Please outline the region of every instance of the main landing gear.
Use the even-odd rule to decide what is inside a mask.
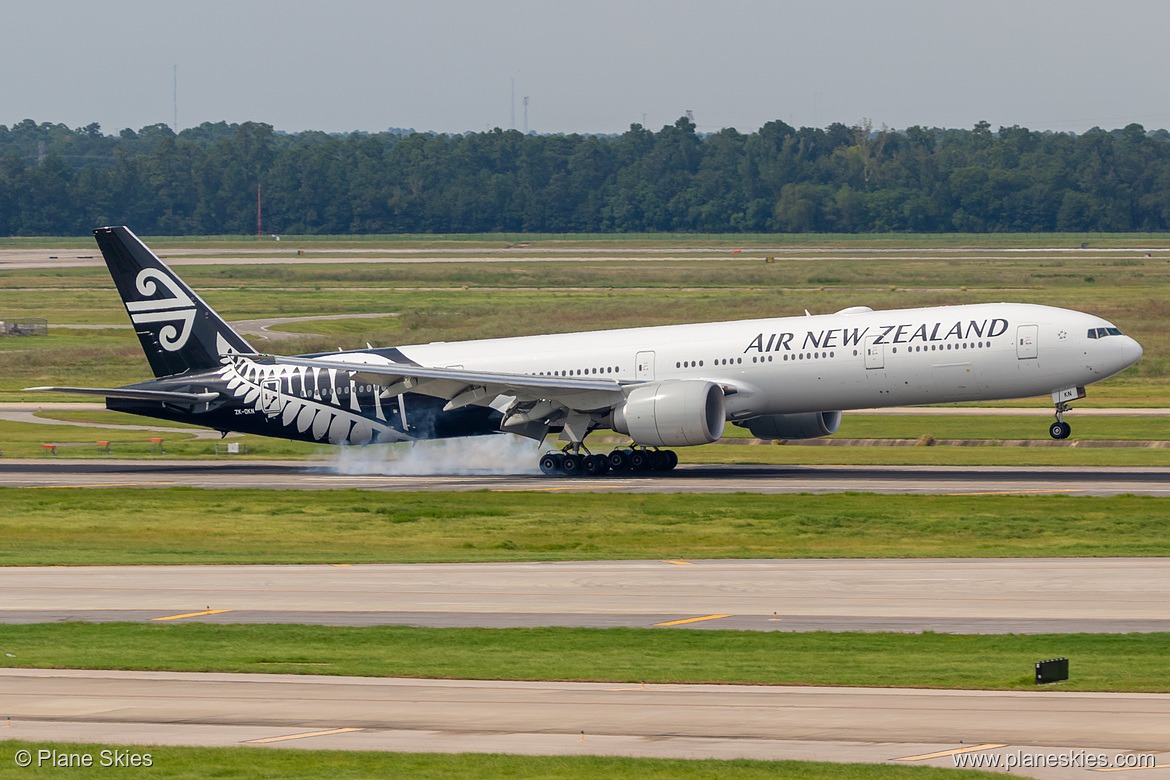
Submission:
[[[1066,402],[1060,402],[1056,404],[1056,421],[1050,426],[1049,431],[1050,435],[1053,439],[1062,440],[1068,438],[1071,433],[1071,425],[1063,420],[1064,411],[1068,411],[1071,407]]]
[[[648,449],[632,446],[624,449],[616,449],[607,455],[584,452],[571,452],[568,446],[561,452],[547,453],[541,457],[539,464],[542,472],[547,475],[559,474],[571,476],[599,476],[609,472],[669,471],[678,465],[678,455],[670,450]]]

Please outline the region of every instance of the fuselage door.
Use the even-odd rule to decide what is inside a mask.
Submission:
[[[653,380],[655,372],[654,367],[655,353],[652,351],[637,352],[636,359],[636,367],[635,378],[639,380]]]
[[[261,385],[260,402],[261,410],[267,417],[273,417],[281,413],[281,380],[277,377],[272,377],[262,381]]]
[[[1017,330],[1017,355],[1018,359],[1033,359],[1037,357],[1038,325],[1020,325]]]
[[[864,344],[865,363],[866,369],[884,369],[884,345],[875,343],[877,336],[870,336],[865,339]]]

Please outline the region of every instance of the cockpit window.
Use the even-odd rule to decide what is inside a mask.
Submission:
[[[1113,327],[1104,327],[1100,328],[1089,328],[1086,336],[1091,339],[1095,339],[1104,338],[1108,336],[1119,336],[1123,335],[1119,328]]]
[[[1111,327],[1106,329],[1108,335],[1114,335],[1119,336],[1123,334],[1117,327]]]

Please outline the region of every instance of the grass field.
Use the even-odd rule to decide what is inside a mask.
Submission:
[[[1,665],[26,668],[76,668],[312,674],[470,679],[559,680],[666,683],[731,683],[956,688],[996,690],[1036,690],[1033,665],[1040,659],[1069,657],[1071,678],[1058,687],[1062,690],[1149,692],[1170,692],[1170,673],[1164,661],[1170,649],[1170,634],[1130,634],[976,635],[827,632],[794,633],[647,628],[536,628],[520,629],[420,628],[385,626],[352,628],[279,624],[242,624],[45,623],[5,626],[0,639]]]
[[[643,495],[582,493],[385,493],[370,491],[294,491],[107,488],[101,490],[0,488],[0,565],[398,562],[638,559],[642,558],[1119,556],[1170,555],[1170,499],[1127,497],[1103,498],[1052,496],[883,496],[879,502],[867,494],[808,495],[694,494]]]
[[[157,432],[106,428],[78,427],[7,421],[0,421],[0,452],[7,458],[46,457],[42,444],[56,444],[58,457],[98,459],[114,456],[146,459],[162,457],[150,440],[162,437],[166,458],[222,459],[227,456],[215,454],[216,439],[195,440],[187,428],[180,428],[162,421],[136,417],[125,422],[134,425],[155,426],[158,421],[165,430]],[[247,436],[230,439],[245,446],[248,455],[231,457],[295,459],[332,457],[330,446],[257,436]],[[96,441],[110,441],[109,451],[96,445]]]
[[[891,765],[841,764],[791,761],[709,760],[684,760],[581,756],[523,756],[496,754],[444,754],[299,750],[272,750],[244,747],[220,748],[145,746],[117,746],[118,750],[151,755],[151,767],[108,769],[80,768],[20,769],[13,759],[18,750],[56,750],[60,753],[91,754],[97,767],[101,751],[112,746],[89,743],[49,743],[7,739],[0,731],[0,778],[21,778],[51,770],[53,777],[68,780],[91,778],[100,771],[116,772],[118,776],[132,779],[199,780],[210,777],[226,780],[238,778],[276,777],[292,780],[391,778],[418,780],[522,778],[533,780],[573,777],[583,780],[620,780],[627,777],[650,780],[708,780],[713,777],[729,780],[943,780],[947,778],[990,778],[999,776],[979,771]]]

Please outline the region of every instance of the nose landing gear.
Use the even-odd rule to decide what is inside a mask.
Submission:
[[[1071,433],[1071,425],[1063,420],[1064,412],[1070,409],[1067,403],[1062,401],[1056,404],[1056,421],[1050,426],[1049,431],[1050,435],[1053,439],[1062,440],[1068,438]]]

